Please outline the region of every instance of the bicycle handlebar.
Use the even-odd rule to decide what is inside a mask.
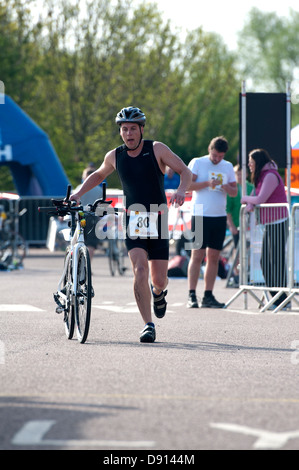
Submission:
[[[71,193],[71,185],[68,185],[67,190],[67,194],[65,200],[65,201],[69,201],[69,200]]]
[[[49,215],[60,216],[62,217],[70,214],[73,212],[85,211],[82,205],[77,206],[75,201],[70,201],[71,185],[68,185],[66,197],[63,199],[51,199],[53,206],[51,207],[38,207],[38,212],[47,212]],[[92,204],[88,204],[89,210],[84,212],[90,213],[95,212],[98,205],[109,206],[112,202],[112,200],[108,201],[106,199],[106,183],[103,183],[103,193],[102,198],[98,199]],[[122,212],[122,209],[114,208],[113,209],[115,213]],[[104,211],[101,216],[105,215]]]

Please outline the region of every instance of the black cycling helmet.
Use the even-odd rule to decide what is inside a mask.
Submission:
[[[118,125],[125,122],[133,122],[137,123],[142,126],[146,126],[145,125],[146,118],[145,115],[139,108],[130,106],[125,108],[124,108],[119,112],[118,113],[115,120]]]

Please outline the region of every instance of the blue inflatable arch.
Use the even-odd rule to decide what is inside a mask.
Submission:
[[[20,196],[64,196],[69,182],[64,170],[47,134],[6,94],[0,105],[0,172],[3,165],[7,165],[10,169],[14,182],[17,191]]]

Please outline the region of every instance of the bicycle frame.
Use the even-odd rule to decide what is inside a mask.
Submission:
[[[65,277],[69,259],[72,258],[73,261],[72,266],[73,292],[73,300],[77,293],[77,280],[78,274],[77,270],[78,260],[78,251],[81,246],[85,246],[84,237],[84,225],[80,225],[80,216],[72,213],[71,216],[71,227],[70,231],[71,237],[70,242],[68,248],[68,252],[65,259],[64,267],[63,272],[58,284],[58,293],[66,302],[67,297],[61,290],[62,283],[64,282]]]

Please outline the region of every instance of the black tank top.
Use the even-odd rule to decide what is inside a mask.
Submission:
[[[120,178],[126,201],[126,209],[135,204],[141,204],[145,207],[147,211],[151,210],[150,205],[155,204],[159,205],[163,204],[167,204],[164,187],[164,175],[160,169],[153,150],[153,141],[148,140],[144,140],[143,148],[138,156],[134,157],[129,156],[125,145],[116,148],[116,169]]]

